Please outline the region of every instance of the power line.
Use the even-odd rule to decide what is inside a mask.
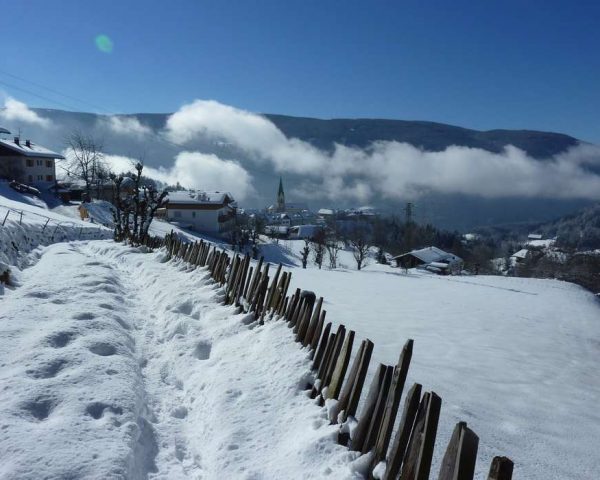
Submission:
[[[18,90],[29,95],[31,95],[41,99],[67,108],[71,110],[77,110],[77,108],[59,101],[44,96],[23,88],[6,82],[0,79],[0,84],[1,84],[10,88]]]
[[[55,94],[91,107],[95,109],[100,110],[112,115],[117,112],[112,112],[104,108],[81,99],[44,85],[37,82],[32,81],[0,69],[0,74],[8,76],[20,81],[24,82],[42,89],[46,90]]]
[[[64,97],[83,103],[106,112],[111,116],[120,114],[113,113],[106,109],[94,105],[94,104],[60,92],[59,91],[36,82],[33,82],[22,77],[0,70],[0,74],[8,75],[20,81],[28,83],[52,92]],[[8,87],[25,93],[41,99],[56,105],[59,105],[74,111],[78,111],[79,108],[34,92],[19,86],[0,80],[0,84],[4,85]],[[149,137],[156,141],[160,141],[177,148],[181,148],[181,145],[170,141],[161,136],[155,134],[151,132],[141,131],[142,135]]]

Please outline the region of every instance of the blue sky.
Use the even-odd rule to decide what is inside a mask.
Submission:
[[[252,111],[322,117],[374,117],[431,120],[480,129],[519,128],[559,131],[600,144],[600,6],[599,2],[513,1],[311,1],[138,1],[22,0],[3,4],[0,22],[0,91],[38,107],[61,108],[59,102],[77,109],[116,112],[171,112],[195,98],[212,99]],[[114,46],[111,54],[98,51],[93,39],[100,34],[109,36]],[[88,102],[84,104],[54,94],[20,79],[30,80]],[[49,98],[45,100],[26,93],[24,89]]]

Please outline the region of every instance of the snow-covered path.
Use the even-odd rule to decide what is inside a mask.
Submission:
[[[336,428],[328,425],[324,410],[317,407],[302,391],[309,368],[306,352],[291,340],[291,335],[283,321],[252,328],[246,317],[217,302],[222,294],[204,271],[166,262],[161,253],[146,253],[106,241],[60,243],[34,251],[34,265],[19,274],[17,287],[0,298],[0,478],[21,479],[56,478],[323,478],[350,478],[360,476],[353,471],[355,455],[335,443]]]

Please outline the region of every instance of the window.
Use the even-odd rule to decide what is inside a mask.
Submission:
[[[41,166],[43,165],[43,161],[38,159],[37,161],[36,159],[36,164],[37,166]]]
[[[192,211],[192,217],[195,218],[196,216],[196,212],[194,211]]]
[[[37,180],[39,181],[43,181],[43,175],[37,175]]]
[[[53,180],[53,175],[46,175],[46,181],[48,182],[52,182]]]
[[[53,166],[53,161],[49,160],[47,160],[46,163],[46,167],[48,168],[52,168]]]
[[[27,159],[26,162],[26,166],[29,167],[33,167],[34,165],[33,160],[31,159]]]

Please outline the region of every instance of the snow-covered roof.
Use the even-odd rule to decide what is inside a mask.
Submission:
[[[317,213],[320,215],[334,215],[334,210],[325,208],[320,208]]]
[[[532,233],[528,235],[528,239],[531,240],[540,240],[544,237],[543,236],[542,234],[538,234]]]
[[[514,258],[518,258],[525,259],[527,256],[529,251],[527,250],[529,249],[522,249],[512,255],[510,256]]]
[[[234,202],[233,196],[228,192],[185,191],[168,192],[169,205],[177,204],[198,205],[221,205]]]
[[[539,240],[531,240],[527,242],[527,246],[536,247],[546,247],[544,248],[550,247],[554,244],[556,240],[554,239],[549,239],[541,240],[537,239]]]
[[[57,159],[64,159],[64,156],[32,142],[27,145],[26,141],[20,140],[18,145],[13,141],[15,140],[0,139],[0,148],[5,148],[14,152],[20,155],[31,157],[37,157]]]
[[[434,246],[425,248],[416,250],[394,257],[394,259],[400,258],[409,255],[413,256],[425,263],[439,262],[446,263],[449,261],[454,262],[463,260],[461,258],[453,254],[444,251]]]

